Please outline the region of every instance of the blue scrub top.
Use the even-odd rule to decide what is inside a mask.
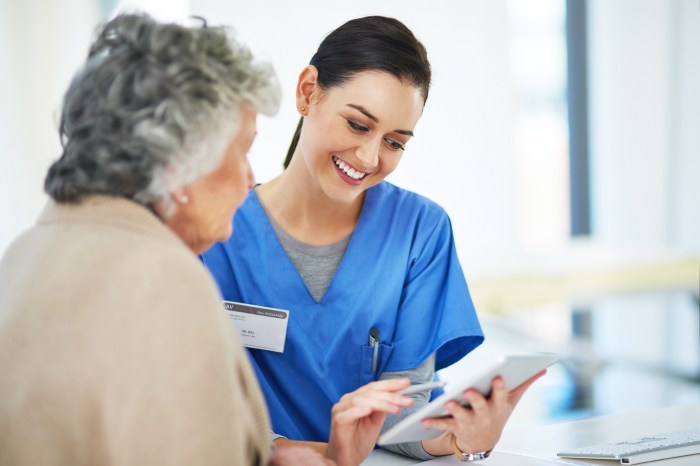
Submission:
[[[265,396],[274,432],[295,440],[328,441],[331,409],[341,396],[377,378],[380,373],[414,369],[431,354],[436,352],[436,371],[455,362],[483,342],[483,336],[456,253],[450,221],[444,210],[428,199],[384,181],[367,190],[360,218],[337,271],[320,303],[315,301],[279,241],[255,192],[251,191],[234,218],[232,236],[226,241],[215,245],[202,255],[202,259],[215,278],[224,299],[290,310],[284,354],[249,348],[250,358]],[[371,371],[373,349],[368,343],[370,329],[378,328],[380,341],[376,374]]]

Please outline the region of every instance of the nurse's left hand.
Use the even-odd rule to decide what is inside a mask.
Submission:
[[[469,403],[469,407],[465,407],[454,401],[447,402],[445,406],[451,416],[424,419],[422,423],[425,427],[447,432],[436,439],[423,441],[423,446],[426,451],[434,455],[444,455],[452,453],[451,443],[451,434],[455,435],[457,447],[464,453],[476,453],[492,450],[500,438],[503,428],[518,402],[528,387],[547,372],[543,370],[508,393],[502,378],[498,377],[493,380],[490,397],[486,398],[476,390],[470,389],[464,392],[463,396]]]
[[[387,413],[395,414],[405,407],[411,406],[414,401],[411,397],[402,395],[395,392],[410,385],[410,380],[406,378],[400,378],[372,382],[354,391],[343,396],[332,408],[330,436],[326,456],[334,461],[340,466],[352,466],[359,465],[370,454],[374,447]]]

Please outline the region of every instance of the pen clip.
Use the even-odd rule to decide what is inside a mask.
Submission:
[[[368,345],[374,347],[379,341],[379,333],[377,328],[373,327],[370,331],[369,334],[369,338]]]

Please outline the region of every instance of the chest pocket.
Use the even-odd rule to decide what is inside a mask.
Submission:
[[[393,346],[379,343],[377,352],[376,371],[372,371],[374,359],[375,347],[368,345],[361,346],[360,373],[360,380],[362,386],[372,381],[377,380],[379,374],[381,374],[384,370],[393,350]]]

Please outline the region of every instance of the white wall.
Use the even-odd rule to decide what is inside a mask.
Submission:
[[[604,1],[591,1],[590,17],[591,155],[593,190],[593,227],[597,237],[611,244],[634,247],[663,245],[668,241],[669,203],[670,197],[669,178],[672,156],[670,152],[671,130],[669,123],[671,112],[672,59],[671,50],[671,1],[627,0],[608,2]]]
[[[86,56],[91,35],[98,18],[96,2],[89,0],[63,0],[59,2],[48,0],[0,0],[0,61],[2,68],[0,75],[0,140],[2,144],[0,155],[0,255],[11,240],[34,222],[46,200],[43,190],[43,180],[50,163],[60,155],[60,146],[57,131],[61,98],[73,74]]]
[[[595,0],[590,3],[591,141],[593,226],[596,239],[605,247],[619,251],[652,251],[667,250],[700,252],[700,81],[700,6],[697,1],[635,0]],[[594,307],[594,335],[600,354],[611,359],[631,361],[692,377],[700,374],[699,319],[697,305],[686,290],[681,293],[642,293],[610,297],[596,301]],[[629,331],[631,322],[635,323],[633,332]]]
[[[519,220],[528,215],[519,201],[513,150],[514,102],[511,78],[508,11],[506,0],[447,0],[430,4],[415,0],[358,1],[329,5],[318,0],[281,1],[189,0],[190,12],[205,16],[210,22],[234,24],[241,38],[259,55],[270,59],[278,71],[285,92],[281,113],[273,119],[260,117],[258,137],[250,156],[259,181],[265,181],[278,173],[297,119],[292,99],[297,73],[307,63],[325,34],[348,19],[367,14],[392,15],[404,21],[426,45],[434,68],[434,83],[425,111],[402,162],[390,181],[427,195],[443,205],[452,217],[460,255],[467,273],[516,262],[530,253],[518,238]],[[700,218],[698,214],[700,159],[700,86],[700,14],[696,0],[673,2],[663,0],[590,1],[591,145],[595,237],[610,246],[645,249],[678,246],[700,252]],[[61,95],[82,59],[98,16],[97,0],[28,1],[0,0],[0,55],[5,73],[0,73],[0,187],[0,251],[36,218],[45,199],[41,186],[48,164],[59,155],[56,120]],[[561,255],[566,252],[555,246],[542,254]],[[178,12],[183,9],[185,0],[177,1]]]
[[[700,123],[700,64],[700,8],[697,1],[636,0],[590,1],[590,50],[591,142],[593,227],[596,238],[606,245],[626,249],[656,249],[666,247],[700,250]]]
[[[669,122],[674,132],[672,136],[671,149],[673,156],[671,163],[671,191],[670,208],[671,240],[683,247],[697,251],[700,247],[700,16],[700,3],[693,1],[673,2],[674,21],[672,26],[676,32],[670,45],[674,59],[673,70],[676,76],[672,91],[673,118]]]

